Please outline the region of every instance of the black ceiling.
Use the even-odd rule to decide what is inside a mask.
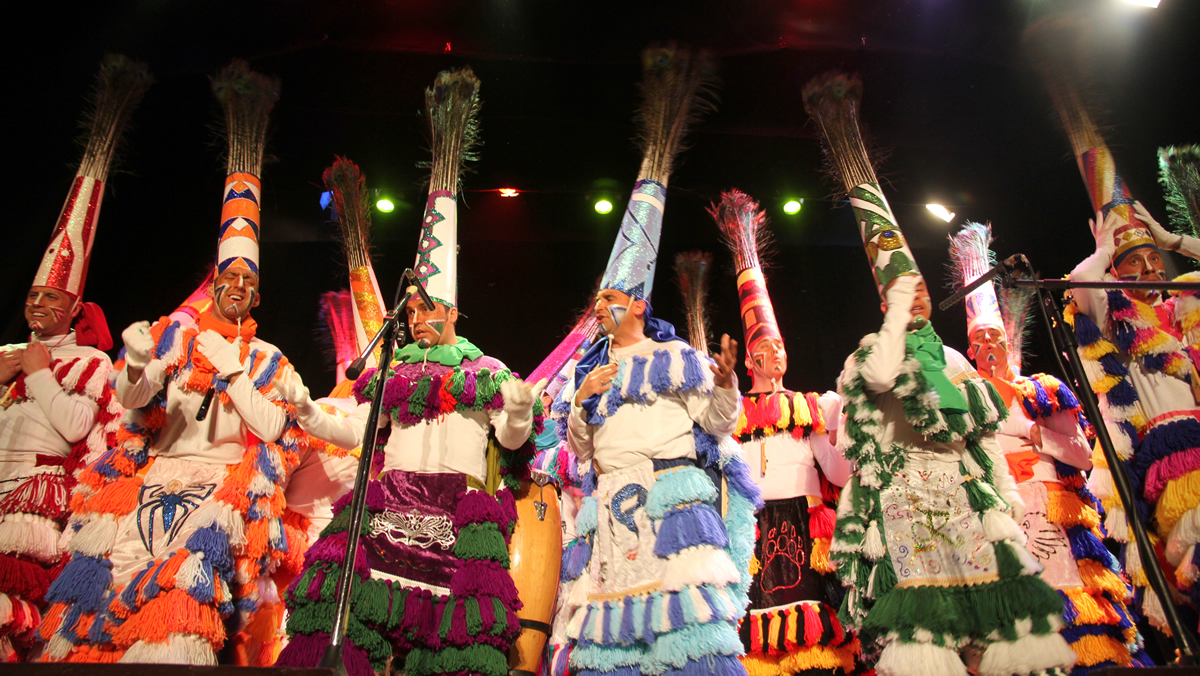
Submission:
[[[721,60],[720,108],[697,127],[670,184],[655,302],[657,315],[679,320],[679,299],[670,282],[670,261],[676,251],[702,247],[718,257],[712,292],[714,330],[740,336],[732,272],[704,206],[732,186],[758,197],[773,219],[777,243],[769,283],[793,362],[787,384],[796,389],[829,389],[858,336],[878,328],[877,298],[847,209],[834,202],[820,172],[822,158],[798,96],[804,81],[830,67],[863,73],[865,120],[875,144],[891,154],[881,170],[886,192],[927,276],[941,281],[948,227],[925,212],[925,202],[944,202],[963,219],[994,221],[1000,255],[1024,251],[1046,275],[1062,275],[1092,249],[1087,232],[1088,200],[1043,88],[1020,54],[1020,34],[1029,20],[1058,5],[1044,0],[824,0],[624,3],[284,1],[225,3],[147,0],[66,7],[59,3],[32,3],[9,10],[10,183],[15,204],[6,233],[12,252],[1,275],[8,340],[21,340],[20,304],[77,162],[76,122],[101,53],[116,51],[147,61],[158,80],[137,112],[120,173],[111,178],[95,248],[87,296],[105,307],[115,336],[128,322],[165,315],[189,292],[213,256],[222,174],[207,76],[237,56],[284,81],[269,150],[277,160],[264,170],[262,337],[284,349],[319,393],[333,381],[314,340],[317,295],[347,285],[330,226],[318,204],[321,172],[336,152],[361,164],[370,185],[400,200],[399,210],[376,216],[376,269],[386,289],[411,262],[423,199],[418,162],[427,156],[417,117],[423,89],[441,69],[469,63],[483,81],[483,149],[460,206],[462,333],[518,370],[528,371],[552,349],[603,269],[621,213],[598,216],[587,201],[598,182],[611,181],[624,192],[634,180],[640,158],[631,141],[640,49],[670,38],[711,49]],[[1159,10],[1100,0],[1068,4],[1086,10],[1096,24],[1094,87],[1107,108],[1108,139],[1135,195],[1162,216],[1154,154],[1160,145],[1198,141],[1195,112],[1197,2],[1164,0]],[[934,318],[948,344],[964,346],[961,309]],[[807,199],[798,217],[781,213],[783,197]],[[498,197],[501,186],[526,191],[515,200]]]

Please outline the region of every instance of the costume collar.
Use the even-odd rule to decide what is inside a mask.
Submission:
[[[230,340],[238,337],[238,324],[225,322],[215,319],[211,314],[206,312],[198,316],[198,332],[212,330]],[[241,330],[240,334],[244,344],[248,343],[256,336],[257,322],[248,316],[241,323]]]
[[[451,367],[460,365],[464,360],[476,360],[483,356],[483,352],[464,337],[458,336],[455,345],[437,345],[430,348],[421,348],[417,343],[410,343],[396,351],[395,358],[400,363],[410,364],[428,361]]]

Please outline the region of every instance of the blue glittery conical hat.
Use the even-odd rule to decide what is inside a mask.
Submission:
[[[658,255],[665,201],[666,187],[659,182],[643,178],[636,183],[629,201],[601,283],[600,288],[617,290],[639,300],[648,300],[651,294]]]

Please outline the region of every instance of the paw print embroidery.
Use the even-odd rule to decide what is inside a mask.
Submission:
[[[777,573],[770,576],[770,582],[778,583],[768,587],[764,586],[763,592],[769,593],[795,587],[800,583],[805,556],[802,541],[792,524],[785,521],[777,528],[769,528],[763,548],[763,571],[770,570],[776,565]]]

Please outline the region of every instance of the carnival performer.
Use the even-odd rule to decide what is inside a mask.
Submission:
[[[1097,392],[1115,450],[1125,463],[1138,503],[1135,517],[1145,522],[1152,543],[1164,547],[1165,575],[1172,577],[1183,598],[1165,603],[1196,602],[1200,533],[1200,379],[1195,368],[1200,357],[1200,332],[1196,331],[1200,306],[1194,293],[1168,298],[1159,291],[1075,289],[1073,321],[1084,361],[1092,363],[1092,388]],[[1083,28],[1070,19],[1039,21],[1028,37],[1075,156],[1096,216],[1090,225],[1097,249],[1071,272],[1073,281],[1165,281],[1166,271],[1161,247],[1194,258],[1200,257],[1199,240],[1169,233],[1133,198],[1079,88],[1084,76],[1075,49]],[[1124,545],[1124,564],[1132,579],[1140,609],[1152,625],[1170,634],[1161,600],[1149,588],[1125,510],[1114,489],[1107,464],[1097,457],[1090,484],[1107,511],[1106,524],[1109,536]]]
[[[458,333],[456,194],[461,168],[476,140],[479,83],[469,68],[441,73],[426,94],[426,118],[432,134],[433,159],[430,190],[418,247],[416,273],[435,303],[432,308],[415,295],[404,310],[414,342],[400,348],[383,392],[387,428],[376,457],[380,474],[367,486],[367,530],[355,565],[356,583],[343,658],[350,674],[357,676],[385,670],[390,662],[410,676],[464,672],[501,676],[508,673],[507,651],[521,629],[515,614],[521,603],[508,572],[509,556],[506,544],[517,516],[512,491],[527,474],[534,452],[532,439],[540,430],[539,385],[530,387]],[[305,572],[287,593],[290,641],[276,664],[280,666],[314,666],[329,643],[336,584],[344,563],[349,496],[334,505],[335,519],[307,555]],[[379,384],[379,372],[372,368],[359,378],[353,391],[362,404],[347,418],[314,412],[299,378],[280,384],[301,413],[302,423],[310,434],[345,448],[361,444],[370,400]]]
[[[82,160],[26,299],[24,317],[32,336],[28,343],[0,346],[0,614],[0,662],[21,662],[30,656],[47,589],[62,566],[64,552],[59,538],[69,513],[68,502],[78,469],[108,448],[122,412],[107,386],[112,364],[105,352],[113,345],[102,309],[82,298],[108,171],[132,113],[153,81],[145,65],[116,54],[102,60],[86,124],[89,131]]]
[[[752,198],[738,190],[730,190],[709,209],[733,255],[737,272],[737,287],[746,344],[745,366],[751,379],[750,391],[742,397],[742,413],[734,434],[766,504],[758,513],[751,606],[740,632],[747,654],[742,660],[751,676],[786,675],[821,669],[854,673],[861,648],[853,633],[843,628],[836,615],[842,592],[829,553],[835,520],[836,490],[846,483],[852,466],[830,442],[826,424],[836,430],[841,409],[837,393],[794,392],[783,388],[782,380],[788,369],[788,357],[758,258],[769,237],[766,215]]]
[[[127,409],[114,447],[81,472],[72,501],[72,559],[46,596],[53,603],[41,628],[48,660],[214,664],[225,649],[259,664],[274,657],[272,642],[280,610],[274,578],[286,579],[297,572],[306,543],[302,525],[285,518],[284,491],[288,475],[298,462],[300,434],[286,405],[270,384],[274,373],[291,368],[277,348],[259,339],[251,311],[260,304],[258,247],[261,163],[269,113],[278,97],[279,81],[251,71],[244,62],[236,61],[212,78],[213,90],[223,108],[228,143],[227,172],[211,308],[190,327],[168,319],[135,323],[123,332],[125,364],[116,374],[115,394]]]
[[[667,178],[689,120],[694,118],[709,66],[706,57],[672,45],[643,52],[642,108],[638,114],[645,157],[597,296],[595,310],[604,335],[583,357],[553,406],[554,414],[566,419],[565,431],[580,463],[594,466],[585,483],[586,496],[575,519],[576,537],[564,553],[563,580],[571,580],[570,665],[574,673],[588,676],[604,673],[684,673],[745,674],[735,625],[746,607],[757,493],[736,450],[719,447],[734,431],[739,405],[734,364],[737,343],[726,336],[714,362],[676,336],[672,325],[654,317],[649,302],[661,229]]]
[[[975,362],[978,372],[996,388],[1009,411],[997,435],[1008,471],[1012,474],[1026,508],[1021,526],[1029,553],[1043,566],[1042,579],[1057,590],[1065,603],[1061,633],[1078,656],[1074,672],[1081,676],[1096,668],[1133,665],[1140,652],[1140,638],[1126,604],[1131,595],[1119,564],[1100,541],[1105,537],[1097,501],[1086,488],[1084,472],[1092,469],[1092,449],[1084,430],[1089,427],[1074,393],[1064,382],[1048,374],[1022,375],[1020,371],[1031,291],[1005,288],[997,292],[991,283],[980,287],[965,299],[970,347],[967,354]],[[996,264],[990,248],[992,226],[969,222],[950,239],[951,276],[957,289],[972,282]]]
[[[831,554],[847,590],[841,616],[859,631],[860,638],[881,648],[876,671],[885,676],[969,673],[967,661],[980,675],[1065,673],[1076,659],[1059,633],[1063,604],[1058,594],[1037,576],[1040,568],[1020,543],[1023,506],[1004,464],[994,436],[1007,411],[994,387],[979,377],[963,356],[944,346],[930,323],[930,299],[911,252],[880,189],[859,131],[858,113],[862,87],[858,78],[830,72],[807,83],[802,94],[841,186],[848,194],[886,314],[880,332],[867,335],[847,361],[838,382],[846,419],[838,441],[856,468],[841,497]]]

